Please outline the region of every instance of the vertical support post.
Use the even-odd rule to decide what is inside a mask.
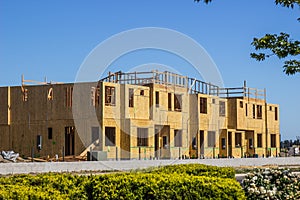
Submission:
[[[31,154],[32,162],[34,162],[34,147],[32,147],[31,150]]]
[[[251,89],[247,88],[248,100],[249,102],[250,96],[250,90]]]
[[[116,145],[116,160],[118,161],[119,160],[118,155],[118,147]]]
[[[164,84],[167,85],[167,81],[168,79],[167,76],[168,78],[167,72],[164,72]]]
[[[200,159],[201,157],[201,142],[200,138],[201,140],[200,135],[200,131],[197,131],[197,137],[196,135],[197,141],[197,158]]]
[[[161,151],[162,151],[161,147],[159,147],[159,159],[161,159]]]
[[[267,108],[266,95],[266,89],[264,89],[264,93],[265,109],[265,120],[264,118],[265,126],[265,136],[266,141],[265,143],[266,147],[266,151],[268,147],[268,117],[267,110],[268,112]],[[267,150],[266,152],[266,158],[268,154],[268,152]]]
[[[255,92],[255,99],[258,99],[258,89],[256,87]]]
[[[92,151],[92,147],[90,147],[90,151],[89,158],[90,161],[93,161]]]
[[[179,147],[179,159],[181,160],[182,159],[181,154],[181,147]]]
[[[243,88],[244,86],[243,90],[244,94],[243,95],[245,98],[247,95],[247,90],[246,86],[247,88],[246,84],[246,80],[244,80],[244,84]]]
[[[154,71],[152,69],[152,82],[154,85]]]
[[[24,84],[24,74],[22,74],[21,77],[22,87]]]
[[[65,147],[63,145],[62,154],[63,159],[61,160],[65,161]]]
[[[139,160],[141,160],[141,147],[138,147],[139,156]]]
[[[111,80],[111,72],[109,70],[108,75],[109,75],[108,78],[109,79],[108,82],[112,81]]]
[[[241,144],[241,158],[243,158],[243,146]]]

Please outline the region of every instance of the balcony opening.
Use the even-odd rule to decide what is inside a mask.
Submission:
[[[159,93],[157,90],[155,93],[155,101],[156,107],[159,107]]]
[[[207,98],[201,97],[200,98],[200,113],[207,114]]]
[[[243,101],[240,101],[240,108],[243,108]]]
[[[181,109],[182,101],[182,95],[175,94],[174,97],[174,110],[177,111],[181,111],[182,107]]]
[[[219,116],[225,116],[226,114],[226,105],[224,101],[220,101],[219,104]]]
[[[226,149],[226,138],[222,138],[221,141],[221,143],[222,147],[220,148],[225,149]]]
[[[168,110],[171,111],[172,111],[172,93],[168,93]]]
[[[130,88],[129,89],[129,107],[134,107],[134,89]]]
[[[237,147],[241,147],[242,143],[241,145],[242,138],[241,137],[241,133],[237,132],[236,134],[235,132],[235,146]]]
[[[276,146],[276,134],[271,134],[271,148],[275,148]]]
[[[261,134],[257,134],[257,146],[258,148],[262,148],[262,134],[260,133]]]
[[[144,96],[144,90],[140,90],[140,96]]]
[[[257,105],[257,119],[262,119],[262,105]]]
[[[214,131],[208,131],[208,147],[215,147],[216,132]]]
[[[68,107],[72,107],[72,101],[73,91],[73,87],[67,87],[65,91],[65,106]]]
[[[105,127],[105,146],[115,146],[116,144],[116,131],[115,127]]]
[[[53,134],[52,127],[49,127],[48,130],[48,138],[50,141],[53,137],[53,135],[52,132]]]
[[[182,147],[182,130],[174,130],[174,144],[175,142],[174,146],[177,147]]]
[[[275,107],[275,121],[279,120],[278,119],[278,109],[279,108]]]
[[[148,128],[137,128],[137,146],[148,146]]]
[[[105,86],[105,105],[108,106],[115,106],[115,87],[107,86]]]

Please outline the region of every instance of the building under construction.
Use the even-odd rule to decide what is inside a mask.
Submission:
[[[0,150],[13,150],[26,158],[34,152],[36,157],[61,155],[86,155],[87,151],[92,150],[101,154],[101,159],[164,159],[232,157],[277,156],[280,150],[279,105],[266,103],[266,90],[248,88],[245,83],[242,87],[234,88],[223,88],[192,78],[168,72],[150,71],[152,72],[141,72],[125,73],[121,72],[111,73],[106,77],[97,82],[77,83],[44,83],[28,85],[26,81],[22,81],[22,86],[0,87]]]

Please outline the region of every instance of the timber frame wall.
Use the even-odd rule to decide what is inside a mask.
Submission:
[[[57,154],[62,157],[63,152],[67,155],[79,155],[87,148],[105,152],[108,159],[158,159],[199,158],[273,156],[278,155],[280,149],[279,112],[279,105],[266,103],[266,91],[247,87],[245,83],[243,87],[231,88],[220,88],[215,85],[191,78],[169,72],[161,72],[157,71],[124,73],[120,71],[112,73],[97,82],[81,83],[39,83],[35,85],[25,85],[26,81],[22,77],[22,86],[6,87],[0,87],[0,150],[13,150],[23,156],[30,156],[33,148],[36,156],[53,156]],[[75,116],[78,123],[74,122],[74,111],[78,106],[78,102],[86,107]],[[90,114],[91,110],[96,113],[96,119]],[[37,145],[41,143],[41,149]]]

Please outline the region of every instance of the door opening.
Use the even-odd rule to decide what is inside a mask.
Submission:
[[[70,155],[74,155],[75,153],[75,127],[71,126],[69,127],[65,127],[65,154],[66,156]]]
[[[200,158],[204,158],[204,131],[202,130],[200,130]]]

